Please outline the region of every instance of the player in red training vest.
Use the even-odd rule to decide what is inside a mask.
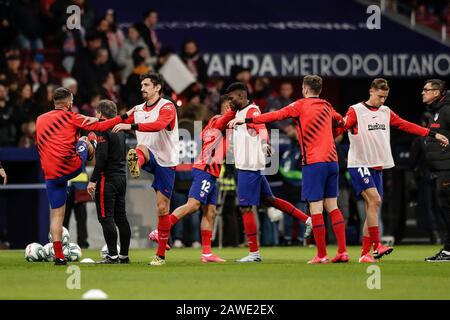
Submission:
[[[70,111],[73,103],[73,96],[69,89],[59,88],[55,90],[53,98],[55,109],[38,117],[36,123],[36,141],[46,184],[48,199],[51,206],[51,217],[50,232],[54,246],[55,258],[55,265],[66,265],[62,249],[62,229],[65,211],[65,205],[67,194],[67,181],[79,175],[84,169],[87,156],[92,157],[94,153],[94,148],[85,136],[80,138],[80,130],[87,130],[106,131],[126,118],[127,114],[102,122],[95,118],[88,118]]]
[[[162,76],[156,73],[150,72],[141,75],[141,93],[145,102],[134,107],[130,116],[125,123],[117,125],[112,131],[117,132],[124,130],[136,130],[137,145],[136,149],[130,149],[127,156],[127,160],[131,175],[136,178],[140,176],[140,169],[146,170],[154,175],[152,186],[156,193],[156,203],[158,214],[158,227],[159,239],[157,252],[150,263],[151,266],[162,266],[166,263],[165,254],[167,243],[169,239],[171,226],[169,216],[170,203],[175,181],[175,168],[179,163],[179,140],[177,115],[174,103],[160,96],[164,83]]]
[[[270,153],[270,147],[268,144],[268,133],[264,124],[250,124],[237,127],[233,133],[233,152],[237,174],[237,182],[238,204],[243,219],[244,227],[249,247],[249,255],[235,261],[241,263],[261,262],[262,258],[259,251],[258,236],[255,214],[252,210],[252,206],[258,206],[262,203],[268,207],[273,207],[281,211],[302,221],[306,225],[305,238],[308,238],[312,229],[311,218],[290,203],[280,198],[274,196],[267,179],[261,172],[265,169],[266,161],[266,154]],[[249,101],[247,94],[247,88],[245,84],[240,82],[230,84],[226,91],[230,98],[231,103],[237,110],[235,119],[243,120],[247,117],[255,117],[261,113],[258,106]]]
[[[394,248],[380,244],[379,225],[379,219],[378,214],[381,207],[383,195],[383,177],[382,170],[395,167],[390,145],[390,127],[392,126],[405,132],[421,136],[432,136],[439,140],[444,145],[448,144],[447,138],[428,129],[402,119],[388,107],[384,105],[389,93],[389,84],[384,78],[373,79],[370,90],[370,96],[368,100],[349,107],[345,120],[345,127],[335,129],[337,135],[348,129],[350,144],[348,159],[348,168],[351,178],[352,185],[357,196],[364,199],[366,211],[366,217],[363,229],[362,251],[359,263],[373,263],[377,259],[392,252]],[[373,257],[369,254],[373,245]]]
[[[226,155],[227,143],[226,134],[225,134],[227,123],[235,117],[236,112],[231,106],[226,95],[220,98],[221,115],[217,115],[212,118],[201,132],[202,148],[200,155],[193,166],[192,173],[193,179],[187,203],[179,207],[170,214],[170,220],[172,227],[184,217],[194,213],[202,206],[203,215],[201,222],[202,251],[201,262],[226,262],[222,259],[211,252],[211,240],[216,210],[218,191],[216,179],[220,176],[221,168],[224,159]],[[155,230],[150,233],[150,239],[158,243],[158,231]]]
[[[292,118],[296,121],[297,133],[302,151],[302,172],[303,176],[302,185],[302,199],[308,202],[311,214],[314,236],[317,247],[317,256],[308,262],[309,264],[328,263],[325,238],[326,232],[322,213],[324,208],[329,214],[338,244],[338,251],[332,262],[348,262],[349,258],[346,248],[345,223],[343,216],[337,205],[339,168],[338,168],[336,147],[333,139],[332,124],[342,122],[342,118],[327,101],[319,98],[322,88],[322,79],[318,76],[313,75],[304,77],[302,89],[303,98],[279,110],[244,119],[236,119],[228,124],[232,127],[244,124],[260,124]]]

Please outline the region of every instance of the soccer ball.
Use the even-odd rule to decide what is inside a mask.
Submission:
[[[30,262],[43,261],[45,256],[44,250],[43,246],[38,243],[30,243],[25,249],[25,259]]]
[[[62,238],[62,242],[63,246],[64,246],[69,244],[70,236],[69,232],[64,226],[63,229]],[[50,232],[48,236],[49,242],[53,242],[52,238]]]
[[[81,248],[75,243],[69,243],[68,245],[63,247],[63,251],[65,258],[69,261],[75,261],[79,260],[82,256]]]
[[[101,258],[105,259],[108,254],[109,254],[108,249],[106,243],[102,248],[100,254]],[[117,246],[117,252],[120,252],[120,247],[118,243]]]
[[[53,261],[54,259],[54,254],[53,243],[48,243],[43,247],[44,251],[44,260],[48,262]]]

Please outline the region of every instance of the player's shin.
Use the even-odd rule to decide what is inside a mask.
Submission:
[[[158,244],[157,255],[161,258],[165,258],[166,245],[167,245],[169,239],[171,226],[170,221],[169,215],[167,214],[158,217],[158,231],[159,239]]]
[[[336,208],[336,209],[330,212],[329,214],[334,232],[338,243],[338,252],[341,253],[346,252],[346,242],[345,225],[345,221],[343,216],[339,208]]]

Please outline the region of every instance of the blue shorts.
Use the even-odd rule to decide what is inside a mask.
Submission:
[[[313,202],[329,198],[337,198],[338,194],[339,167],[337,162],[321,162],[308,165],[302,167],[302,201]]]
[[[67,182],[71,179],[77,176],[84,171],[85,167],[86,160],[88,155],[88,146],[87,142],[83,141],[79,141],[76,146],[77,153],[81,156],[82,163],[81,167],[72,173],[55,179],[50,179],[45,181],[46,185],[47,193],[49,202],[52,209],[58,208],[64,205],[66,201],[67,197]]]
[[[237,189],[239,206],[247,206],[260,205],[261,197],[274,197],[266,177],[259,171],[237,170]]]
[[[348,168],[351,178],[351,182],[357,196],[360,196],[363,191],[369,188],[376,188],[382,199],[383,197],[383,175],[382,170],[377,170],[370,168],[363,167],[359,168]]]
[[[172,193],[174,188],[175,178],[175,169],[172,167],[163,167],[158,164],[152,152],[149,149],[150,160],[141,168],[144,170],[153,174],[154,178],[152,185],[155,191],[159,191],[169,199],[171,199]]]
[[[204,204],[209,205],[207,204],[215,205],[217,204],[218,190],[216,183],[216,177],[204,171],[194,168],[193,167],[192,172],[193,179],[191,187],[189,191],[189,198],[193,198]]]

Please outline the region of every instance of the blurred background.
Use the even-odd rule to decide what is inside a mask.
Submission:
[[[391,90],[387,105],[406,120],[427,125],[427,113],[421,101],[421,92],[424,81],[430,78],[450,79],[450,19],[449,1],[389,0],[382,1],[322,0],[309,1],[267,0],[233,0],[215,3],[205,0],[188,2],[179,0],[152,1],[50,0],[0,0],[0,160],[8,174],[8,186],[0,188],[0,248],[23,248],[30,242],[47,243],[49,209],[35,142],[35,119],[52,108],[51,96],[55,87],[64,86],[71,89],[75,98],[73,111],[93,116],[99,99],[109,99],[117,103],[121,114],[141,101],[139,75],[151,70],[163,73],[167,83],[163,94],[177,104],[180,127],[193,132],[193,121],[205,123],[219,111],[218,100],[227,85],[235,81],[245,82],[253,100],[265,112],[278,109],[301,97],[302,76],[316,73],[324,77],[323,97],[331,102],[337,111],[344,115],[350,105],[367,99],[369,86],[375,76],[389,79]],[[441,238],[438,216],[428,189],[424,186],[426,168],[421,154],[420,139],[394,130],[391,135],[396,168],[385,171],[385,197],[381,214],[384,240],[399,243],[439,243]],[[280,171],[268,178],[275,193],[302,208],[300,154],[293,125],[287,121],[269,127],[281,131],[277,152],[280,159]],[[86,173],[70,183],[66,224],[81,247],[100,247],[104,244],[100,224],[96,221],[95,206],[84,191],[91,166]],[[156,225],[154,194],[150,187],[152,175],[144,175],[142,179],[128,181],[127,210],[133,232],[132,247],[150,246],[146,236]],[[227,165],[220,181],[224,204],[219,209],[220,216],[215,245],[239,246],[245,243],[241,219],[236,208],[233,167]],[[347,136],[336,138],[340,159],[340,205],[346,216],[349,244],[359,244],[364,204],[353,195],[346,170]],[[258,209],[261,245],[304,245],[302,226],[272,210]],[[172,244],[177,247],[200,245],[198,213],[176,226],[172,233]],[[190,185],[190,164],[182,164],[177,169],[176,189],[172,201],[173,208],[185,203]],[[193,137],[181,141],[182,158],[187,162],[196,158],[199,146]],[[135,137],[130,133],[127,141],[130,147],[135,145]],[[328,242],[334,241],[330,232]]]

